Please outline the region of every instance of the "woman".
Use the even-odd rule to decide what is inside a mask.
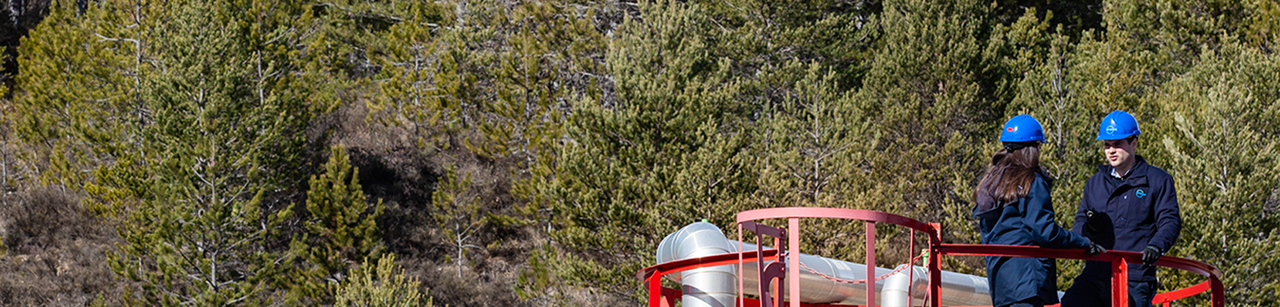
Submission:
[[[1029,115],[1017,115],[1006,123],[1000,137],[1004,147],[994,155],[975,192],[974,216],[979,218],[982,244],[991,244],[1037,246],[1062,249],[1085,248],[1093,255],[1105,250],[1084,237],[1066,230],[1056,224],[1050,198],[1051,180],[1039,163],[1039,144],[1045,139],[1042,127],[1038,121]],[[1055,261],[1049,258],[1005,257],[987,256],[988,279],[994,306],[1041,306],[1058,303]]]

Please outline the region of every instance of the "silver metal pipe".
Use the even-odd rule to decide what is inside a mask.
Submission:
[[[800,262],[813,271],[801,269],[800,273],[801,285],[800,301],[810,303],[866,304],[866,285],[841,283],[816,273],[820,273],[839,280],[856,280],[865,279],[866,265],[800,253]],[[658,263],[691,258],[738,252],[739,241],[727,239],[717,226],[709,223],[695,222],[666,237],[658,246],[657,257]],[[683,272],[679,277],[669,277],[682,285],[684,306],[733,306],[737,291],[736,272],[733,265],[703,268]],[[744,263],[745,271],[753,273],[743,276],[745,293],[759,296],[759,286],[758,264],[753,262]],[[742,243],[743,250],[751,251],[757,249],[756,244]],[[892,270],[876,267],[876,276],[888,274]],[[875,281],[877,288],[883,287],[884,281]],[[788,292],[784,299],[790,300],[791,296]]]
[[[912,298],[911,306],[924,306],[929,279],[927,268],[918,266],[913,266],[908,270],[905,263],[897,268],[898,272],[886,279],[886,286],[882,288],[880,297],[884,298],[882,307],[908,307],[908,296]],[[977,276],[946,271],[942,271],[942,285],[941,298],[943,306],[988,306],[992,304],[987,278]],[[910,283],[910,291],[907,290]],[[913,275],[910,270],[914,270]]]
[[[801,289],[798,300],[807,303],[828,303],[866,305],[866,285],[845,283],[836,280],[866,280],[866,265],[800,253],[799,260],[807,269],[800,268]],[[727,239],[722,231],[714,225],[706,222],[695,222],[668,236],[660,243],[656,254],[658,263],[737,252],[741,243],[742,250],[751,251],[757,249],[756,245]],[[737,274],[733,264],[685,271],[678,276],[668,277],[682,284],[682,305],[693,307],[727,307],[736,305],[734,301],[737,295]],[[943,306],[972,305],[990,305],[990,296],[985,277],[943,271]],[[743,277],[744,293],[759,296],[758,264],[753,262],[744,263],[743,271],[750,272]],[[895,277],[875,282],[876,288],[882,290],[875,303],[879,305],[887,301],[885,291],[889,287],[902,288],[893,290],[906,294],[905,285],[888,285],[888,281]],[[927,287],[927,272],[918,267],[910,294],[922,293]],[[876,267],[873,277],[889,274],[894,270]],[[923,294],[920,294],[916,302],[923,302]],[[787,293],[786,300],[791,300],[791,295]],[[905,276],[896,279],[906,280]],[[906,274],[905,270],[898,274]]]
[[[682,304],[687,307],[736,307],[735,299],[737,295],[737,280],[733,265],[720,266],[701,268],[682,272],[674,281],[682,283]],[[682,259],[695,258],[736,252],[737,245],[730,246],[729,242],[719,228],[712,224],[704,222],[695,222],[663,238],[657,249],[657,261],[661,263]]]

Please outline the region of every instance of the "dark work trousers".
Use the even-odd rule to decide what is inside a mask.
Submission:
[[[1066,291],[1061,301],[1061,307],[1084,307],[1111,306],[1111,290],[1109,277],[1097,278],[1092,278],[1081,275],[1077,277],[1073,286]],[[1158,285],[1157,281],[1131,281],[1127,282],[1129,287],[1129,307],[1150,307]]]
[[[1012,304],[1000,307],[1041,307],[1045,306],[1045,302],[1038,297],[1033,297]]]

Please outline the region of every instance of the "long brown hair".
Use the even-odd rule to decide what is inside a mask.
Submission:
[[[974,199],[978,200],[978,195],[986,193],[1001,203],[1009,203],[1027,196],[1037,173],[1043,169],[1039,162],[1040,151],[1038,146],[1028,146],[1010,151],[1007,147],[1002,149],[994,154],[975,192]]]

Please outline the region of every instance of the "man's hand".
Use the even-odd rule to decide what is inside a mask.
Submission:
[[[1148,245],[1143,251],[1142,260],[1144,264],[1148,265],[1152,265],[1157,262],[1163,253],[1159,248],[1152,245]]]
[[[1095,210],[1089,208],[1086,212],[1085,232],[1089,234],[1097,234],[1100,230],[1097,225],[1099,224],[1098,219],[1102,218],[1100,214]]]
[[[1091,242],[1089,247],[1087,248],[1086,253],[1090,255],[1096,255],[1102,253],[1106,253],[1107,251],[1106,249],[1099,245]]]

